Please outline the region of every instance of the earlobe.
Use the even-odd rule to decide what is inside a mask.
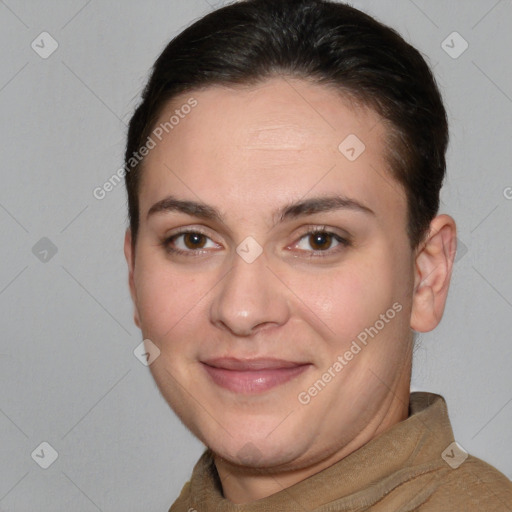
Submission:
[[[443,314],[448,292],[456,249],[456,226],[454,220],[449,215],[439,215],[432,220],[428,236],[418,249],[415,262],[415,278],[411,318],[411,329],[420,332],[428,332],[435,328],[441,320]]]
[[[132,246],[132,240],[131,231],[129,227],[125,232],[124,247],[124,252],[128,267],[129,275],[129,287],[131,296],[134,306],[134,322],[137,326],[137,327],[141,328],[140,320],[138,311],[137,306],[137,297],[135,285],[134,280],[134,267],[135,261],[134,256],[135,256],[133,247]]]

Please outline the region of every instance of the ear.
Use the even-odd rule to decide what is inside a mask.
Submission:
[[[439,215],[432,220],[427,238],[420,244],[415,260],[415,279],[411,317],[411,329],[420,332],[427,332],[433,330],[439,323],[443,315],[449,287],[456,250],[456,227],[455,222],[449,215]]]
[[[137,327],[141,328],[140,320],[138,311],[137,306],[137,296],[134,281],[135,249],[132,246],[132,240],[131,231],[129,227],[125,232],[124,247],[124,252],[126,260],[128,265],[129,275],[129,285],[131,297],[134,305],[134,322],[137,326]]]

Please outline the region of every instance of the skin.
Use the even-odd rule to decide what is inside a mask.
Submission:
[[[160,116],[165,120],[192,95],[199,104],[145,158],[140,195],[140,226],[134,254],[130,230],[126,231],[125,248],[136,325],[162,352],[149,368],[164,398],[188,428],[213,451],[225,498],[237,504],[248,503],[276,493],[335,463],[408,416],[412,331],[431,331],[442,318],[455,252],[455,223],[447,214],[435,217],[426,240],[412,250],[406,233],[407,211],[403,188],[391,176],[385,158],[386,126],[375,112],[352,104],[330,88],[278,76],[256,86],[231,88],[214,87],[177,97]],[[214,384],[200,361],[221,356],[243,358],[270,357],[311,364],[293,380],[260,393],[236,393]],[[306,406],[298,401],[298,394],[308,390],[349,347],[358,334],[374,324],[396,302],[403,308]],[[347,208],[300,215],[278,223],[275,212],[297,200],[341,194],[371,209],[372,213]],[[223,220],[205,219],[172,210],[147,215],[151,206],[171,194],[178,199],[202,202],[219,210]],[[198,250],[183,235],[169,244],[190,252],[186,256],[167,252],[162,243],[182,226],[205,233]],[[349,134],[355,134],[367,147],[352,163],[337,148]],[[248,235],[254,238],[264,251],[253,263],[247,263],[235,250]],[[351,239],[349,246],[323,240],[319,249],[307,232],[313,226]]]

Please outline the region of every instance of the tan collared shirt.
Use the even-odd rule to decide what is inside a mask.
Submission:
[[[210,450],[205,451],[195,467],[190,481],[184,487],[179,497],[168,512],[294,512],[298,511],[335,512],[512,512],[512,483],[500,472],[481,460],[465,453],[455,445],[445,401],[441,396],[424,392],[415,392],[410,395],[410,416],[332,466],[284,490],[250,504],[236,505],[223,497],[221,486]]]

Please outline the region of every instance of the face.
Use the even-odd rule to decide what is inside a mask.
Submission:
[[[408,240],[406,198],[401,186],[391,177],[385,157],[386,127],[375,112],[354,106],[331,89],[297,80],[277,78],[249,88],[214,87],[179,97],[160,115],[163,123],[192,97],[198,102],[156,145],[145,159],[140,192],[140,223],[134,265],[128,237],[126,245],[136,323],[161,353],[149,367],[161,392],[183,423],[220,457],[232,462],[262,467],[298,468],[332,456],[379,431],[397,396],[409,397],[412,295],[414,284],[414,256]]]

